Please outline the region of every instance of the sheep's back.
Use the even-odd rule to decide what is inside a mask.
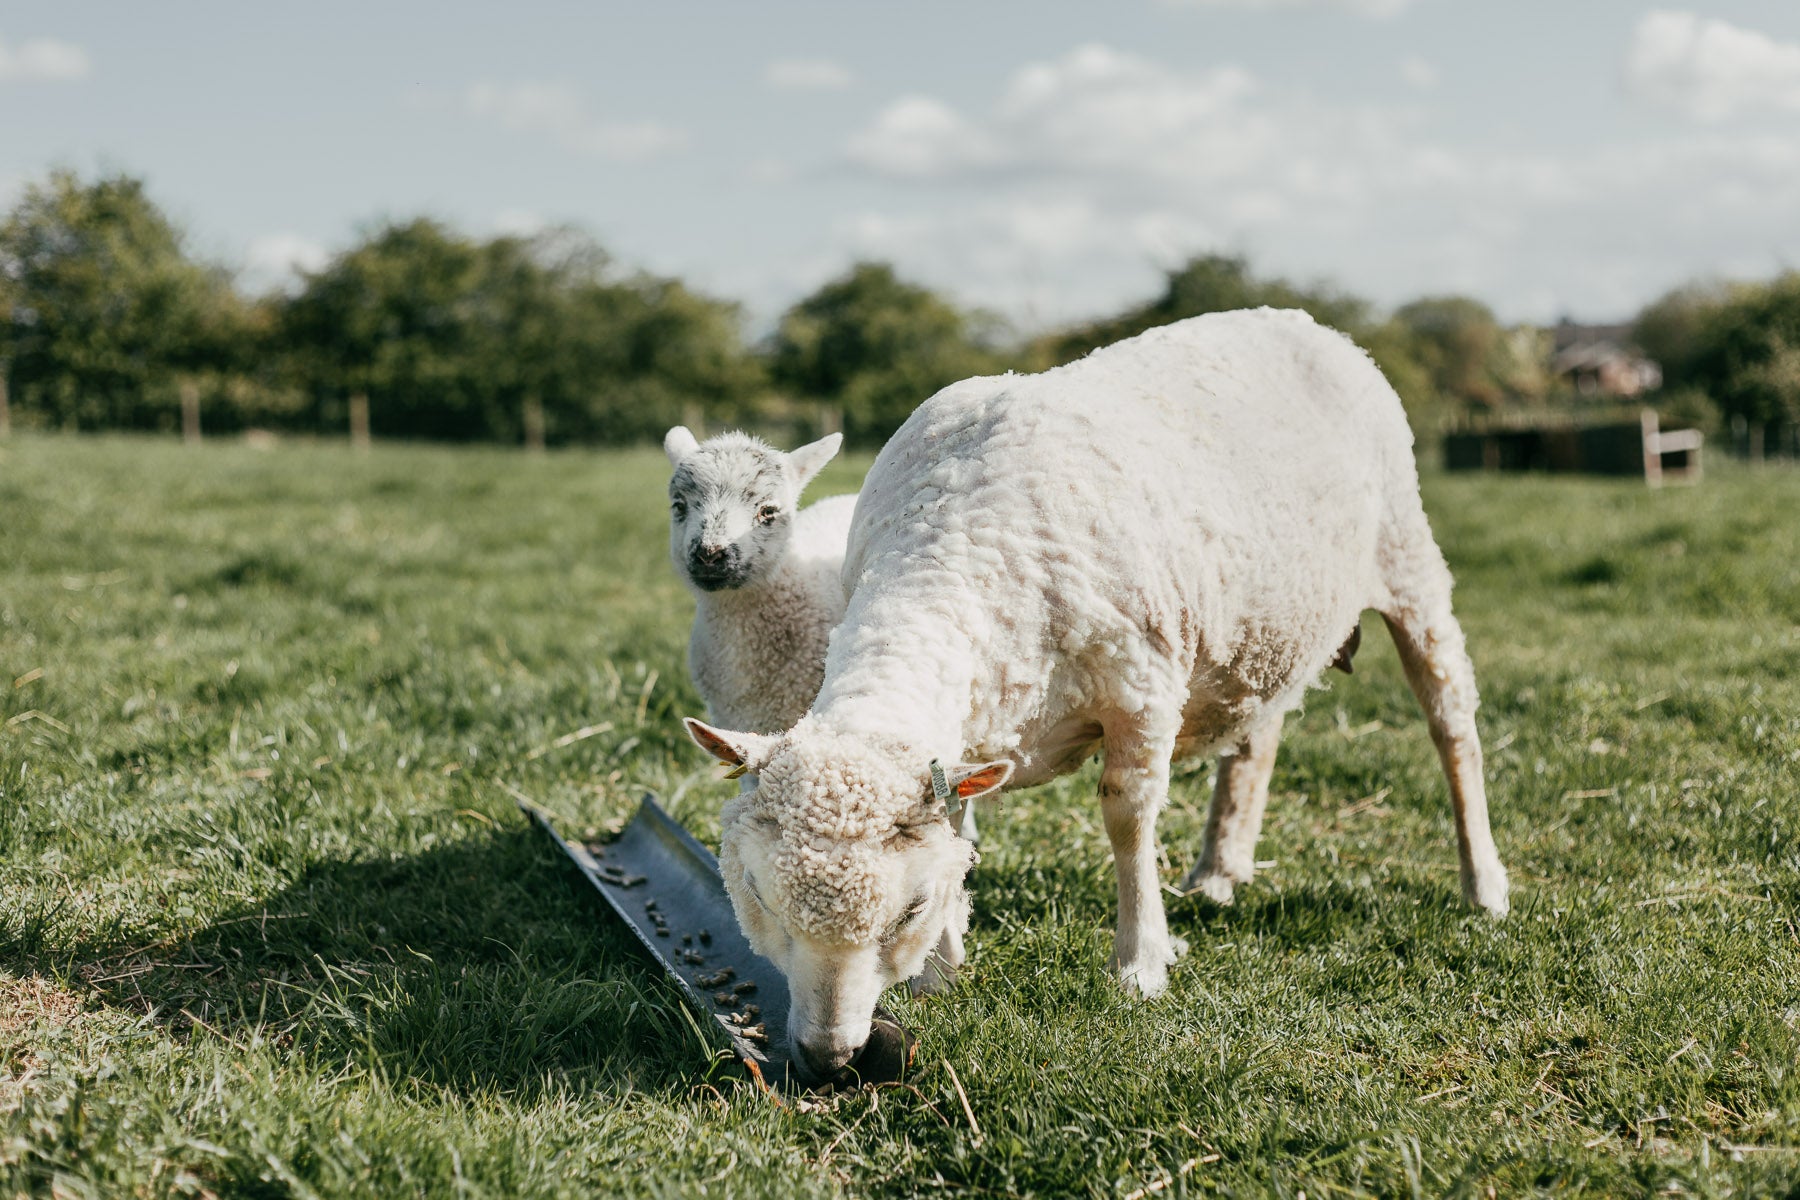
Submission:
[[[1159,694],[1178,684],[1243,708],[1294,691],[1322,669],[1362,608],[1379,601],[1375,546],[1394,493],[1417,489],[1407,428],[1396,396],[1367,357],[1346,339],[1300,313],[1265,310],[1209,315],[1157,329],[1047,373],[966,379],[923,403],[880,454],[864,485],[850,539],[844,578],[877,607],[882,596],[913,604],[948,580],[967,583],[959,616],[991,678],[984,697],[996,729]]]

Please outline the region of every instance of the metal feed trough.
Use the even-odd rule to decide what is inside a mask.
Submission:
[[[768,1093],[830,1090],[899,1078],[910,1064],[916,1044],[887,1014],[878,1011],[868,1045],[860,1056],[828,1081],[810,1080],[793,1057],[785,1037],[790,999],[784,977],[771,962],[752,952],[735,918],[714,856],[661,808],[653,796],[646,795],[634,817],[613,842],[587,844],[561,836],[550,813],[520,796],[519,807],[552,838],[677,985],[684,1000],[697,1014],[717,1025],[754,1080]]]

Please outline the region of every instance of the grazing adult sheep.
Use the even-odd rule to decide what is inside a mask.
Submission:
[[[861,493],[844,569],[851,603],[831,642],[824,683],[807,716],[779,736],[723,730],[689,719],[690,735],[717,758],[746,766],[761,782],[726,805],[720,861],[735,910],[754,947],[786,972],[793,1000],[788,1034],[804,1064],[822,1074],[839,1068],[865,1043],[879,992],[932,966],[926,984],[942,984],[961,961],[972,848],[950,829],[944,799],[1040,784],[1103,755],[1099,798],[1118,873],[1117,971],[1141,994],[1158,994],[1183,946],[1167,929],[1157,869],[1156,817],[1167,797],[1172,759],[1227,752],[1196,882],[1220,892],[1249,877],[1261,812],[1257,789],[1284,715],[1336,657],[1367,607],[1384,616],[1438,748],[1454,804],[1465,897],[1494,915],[1506,912],[1507,880],[1489,832],[1475,719],[1476,683],[1451,606],[1451,580],[1419,500],[1411,436],[1395,393],[1362,351],[1300,312],[1261,310],[1208,315],[1151,331],[1044,374],[970,379],[942,390],[918,408],[877,459]],[[950,764],[934,789],[932,760]]]
[[[687,427],[677,426],[666,434],[663,446],[674,470],[669,486],[671,560],[698,600],[689,645],[689,668],[713,721],[752,732],[778,732],[791,727],[806,712],[823,678],[827,639],[846,609],[841,567],[856,497],[831,497],[799,510],[800,493],[837,452],[842,436],[835,434],[785,454],[748,435],[731,431],[699,443]]]

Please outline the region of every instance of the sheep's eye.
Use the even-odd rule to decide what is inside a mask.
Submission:
[[[929,906],[929,898],[919,898],[890,926],[885,939],[891,941],[917,920],[926,910]]]
[[[688,509],[687,503],[679,498],[671,502],[671,510],[673,518],[678,520],[685,519]]]
[[[756,519],[759,524],[768,525],[774,522],[780,514],[779,507],[772,505],[766,505],[759,509],[756,515]]]

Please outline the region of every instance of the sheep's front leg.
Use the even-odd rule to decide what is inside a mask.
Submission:
[[[1229,754],[1221,756],[1200,857],[1181,887],[1186,894],[1202,893],[1217,903],[1230,904],[1236,885],[1248,883],[1254,875],[1255,849],[1260,832],[1282,729],[1280,716],[1255,727]]]
[[[1156,819],[1168,796],[1170,761],[1174,746],[1174,733],[1146,735],[1141,729],[1108,731],[1104,748],[1105,763],[1099,790],[1103,817],[1114,855],[1119,901],[1118,922],[1113,963],[1125,985],[1146,998],[1160,994],[1167,987],[1168,969],[1187,948],[1185,942],[1171,938],[1168,931],[1159,878]]]

